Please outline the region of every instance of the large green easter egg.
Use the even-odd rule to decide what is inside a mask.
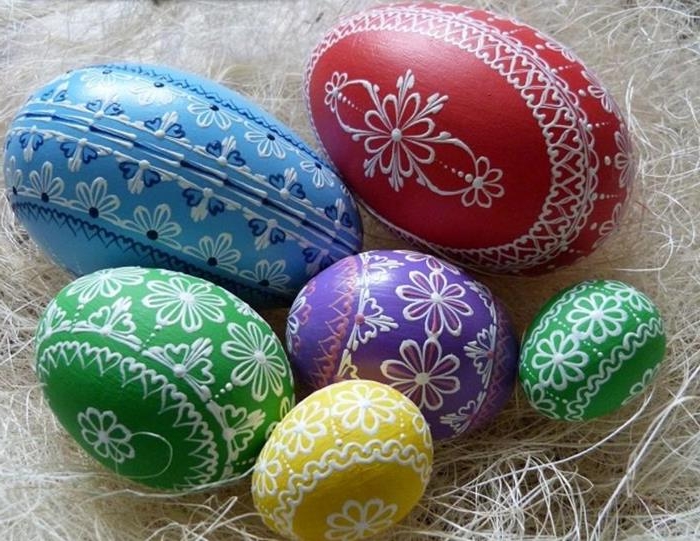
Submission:
[[[648,297],[629,285],[613,280],[596,280],[583,282],[560,292],[541,309],[526,333],[522,344],[519,377],[529,401],[540,412],[552,418],[571,420],[591,419],[614,411],[639,394],[655,375],[665,352],[665,335],[663,322],[656,307]]]
[[[36,336],[37,372],[49,404],[63,426],[89,454],[119,474],[151,486],[168,489],[187,489],[225,480],[249,471],[273,427],[293,405],[293,385],[290,367],[282,347],[269,325],[245,303],[219,286],[179,272],[133,267],[101,270],[82,277],[65,287],[49,304],[40,321]]]

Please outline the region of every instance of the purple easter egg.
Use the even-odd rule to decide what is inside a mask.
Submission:
[[[390,385],[405,394],[419,406],[430,426],[434,439],[449,438],[483,426],[497,414],[511,395],[517,376],[518,345],[511,322],[501,302],[484,286],[457,268],[433,256],[407,250],[376,250],[344,258],[323,271],[306,284],[294,301],[287,320],[287,345],[290,358],[299,380],[315,390],[340,380],[355,378],[376,380]]]

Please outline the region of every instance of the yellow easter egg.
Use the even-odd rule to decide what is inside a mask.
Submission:
[[[362,380],[349,380],[336,383],[316,391],[292,409],[274,429],[257,460],[252,479],[252,492],[255,505],[267,525],[281,535],[304,541],[356,541],[376,534],[388,528],[406,516],[422,496],[429,479],[432,466],[433,449],[430,431],[423,415],[413,402],[395,389],[379,382]]]

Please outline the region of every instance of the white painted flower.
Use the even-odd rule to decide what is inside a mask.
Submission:
[[[589,83],[586,90],[594,98],[599,100],[604,110],[609,113],[612,113],[615,107],[613,99],[609,93],[601,84],[597,78],[586,70],[582,70],[582,75]]]
[[[191,102],[186,109],[195,116],[195,120],[198,126],[202,128],[206,128],[214,124],[223,130],[229,130],[234,122],[242,122],[242,118],[228,110],[223,106],[211,103],[207,101],[202,101],[190,96],[189,98]]]
[[[336,392],[334,402],[331,408],[331,414],[339,419],[343,427],[348,430],[360,429],[368,435],[376,434],[381,423],[393,423],[396,419],[395,410],[397,406],[396,401],[390,398],[386,390],[379,387],[356,383],[350,388],[339,387]]]
[[[503,173],[500,169],[491,168],[488,159],[484,157],[479,157],[476,161],[476,170],[475,174],[468,173],[463,177],[468,186],[462,191],[461,201],[466,208],[475,205],[484,208],[490,208],[494,199],[502,197],[505,193],[505,189],[500,183]]]
[[[610,219],[603,222],[598,228],[598,236],[593,245],[594,250],[600,245],[616,230],[619,225],[622,215],[623,203],[617,203],[613,209]]]
[[[31,187],[28,191],[28,193],[40,198],[45,203],[64,200],[61,196],[64,189],[64,181],[59,177],[53,176],[53,164],[47,161],[42,164],[40,172],[35,170],[29,171],[29,178]]]
[[[277,479],[282,472],[282,466],[279,460],[275,459],[270,459],[265,456],[261,456],[256,460],[255,467],[255,483],[253,488],[256,493],[261,496],[270,496],[275,494],[277,490]]]
[[[180,225],[175,222],[171,221],[171,209],[167,204],[161,203],[152,212],[144,206],[138,205],[133,213],[134,221],[126,221],[124,225],[129,228],[145,235],[149,240],[161,242],[173,246],[179,246],[175,238],[180,235],[182,229]]]
[[[455,275],[460,275],[461,271],[451,264],[443,260],[432,255],[414,251],[412,250],[397,250],[395,251],[403,255],[407,261],[426,264],[431,271],[447,271]]]
[[[285,453],[291,458],[295,457],[300,454],[309,454],[312,450],[317,439],[327,434],[327,426],[328,410],[324,407],[317,406],[316,408],[298,408],[290,412],[285,421],[280,427],[279,433],[280,441]]]
[[[477,400],[469,400],[466,404],[460,407],[456,412],[452,412],[447,414],[441,415],[440,420],[441,424],[449,426],[453,431],[455,435],[459,435],[467,431],[470,427],[475,419],[475,415],[478,410],[481,401]]]
[[[128,297],[123,297],[118,299],[110,305],[101,306],[97,311],[89,315],[87,321],[77,321],[73,330],[76,332],[94,332],[137,349],[141,346],[142,342],[140,338],[136,335],[136,326],[133,320],[131,312],[132,300]]]
[[[324,536],[327,541],[357,541],[376,534],[392,526],[398,508],[396,504],[386,504],[381,498],[373,498],[363,503],[355,500],[347,500],[343,505],[340,513],[331,513],[326,519],[327,529]]]
[[[241,452],[246,450],[250,442],[255,436],[255,431],[264,423],[265,417],[265,413],[260,409],[249,412],[246,408],[242,407],[238,408],[231,404],[227,404],[221,408],[221,414],[223,430],[222,435],[227,444],[228,456],[228,461],[233,461],[237,460]]]
[[[125,267],[127,268],[107,269],[102,269],[79,278],[68,287],[66,294],[68,296],[78,295],[78,299],[79,303],[84,304],[98,297],[113,298],[119,294],[124,286],[133,286],[142,284],[144,281],[144,275],[148,270],[135,267]]]
[[[312,175],[312,182],[316,188],[322,188],[325,186],[332,187],[335,185],[336,177],[330,169],[331,168],[324,166],[319,160],[305,160],[300,162],[300,166],[302,170]]]
[[[566,315],[566,320],[573,325],[573,331],[579,334],[580,338],[592,340],[595,344],[601,344],[610,337],[620,336],[622,329],[622,325],[628,320],[628,315],[619,302],[614,296],[607,295],[601,292],[593,292],[589,296],[576,299],[573,304],[574,308]]]
[[[588,355],[579,349],[580,343],[578,338],[574,335],[569,335],[560,330],[556,330],[547,338],[540,339],[536,344],[536,352],[532,359],[532,366],[539,371],[539,380],[544,387],[552,387],[558,391],[565,390],[570,382],[579,382],[586,378],[582,369],[589,363]]]
[[[37,329],[35,341],[37,345],[41,344],[45,339],[56,332],[68,330],[71,325],[71,321],[67,318],[67,314],[54,299],[47,306],[44,313],[41,318]]]
[[[227,329],[230,339],[222,343],[222,353],[235,363],[230,378],[232,383],[237,386],[251,385],[251,395],[255,401],[263,401],[271,391],[275,396],[281,396],[283,392],[283,380],[289,377],[287,362],[281,349],[276,342],[274,335],[270,332],[264,332],[256,322],[248,321],[245,326],[237,323],[229,323]]]
[[[5,169],[5,185],[16,195],[19,190],[21,189],[23,180],[23,173],[21,169],[17,168],[15,156],[11,156],[6,160]]]
[[[73,203],[74,208],[85,212],[92,218],[101,218],[111,220],[117,220],[118,218],[114,213],[120,206],[120,200],[116,195],[108,194],[108,182],[102,177],[96,177],[89,185],[85,182],[79,182],[75,189],[77,198]]]
[[[204,236],[200,238],[197,247],[189,246],[184,249],[184,252],[194,256],[203,261],[211,268],[219,269],[223,269],[233,273],[238,271],[236,264],[240,259],[241,253],[239,250],[233,247],[233,236],[229,233],[221,233],[214,239],[209,236]]]
[[[35,153],[47,140],[51,139],[55,136],[50,133],[40,131],[35,124],[28,131],[24,131],[19,134],[19,138],[22,149],[22,155],[25,162],[30,162],[33,160]],[[12,186],[11,179],[8,175],[6,179],[6,186]]]
[[[334,72],[332,75],[330,80],[325,83],[324,88],[326,94],[324,98],[324,102],[334,114],[337,110],[337,105],[339,100],[342,100],[343,94],[343,89],[348,79],[347,73]]]
[[[382,332],[388,332],[399,327],[399,324],[390,316],[384,313],[384,308],[378,304],[374,297],[368,297],[361,302],[360,309],[354,318],[353,336],[351,341],[358,340],[360,343],[365,344]],[[354,348],[357,343],[353,343]]]
[[[435,158],[435,151],[431,144],[434,140],[435,121],[430,117],[442,109],[448,97],[436,93],[427,98],[425,105],[421,105],[421,98],[418,92],[409,93],[415,83],[415,77],[409,69],[405,74],[397,79],[397,94],[387,94],[381,102],[376,103],[376,109],[369,110],[365,115],[366,133],[360,132],[353,134],[354,141],[364,137],[364,149],[371,156],[364,161],[365,175],[369,178],[374,177],[377,168],[388,177],[390,184],[394,190],[399,191],[403,186],[406,179],[417,177],[418,184],[426,184],[425,176],[421,168],[434,162]]]
[[[242,270],[239,274],[241,277],[251,281],[263,287],[285,292],[287,291],[286,284],[292,279],[288,275],[284,273],[286,266],[286,262],[282,259],[272,262],[263,259],[256,262],[254,271],[249,269]]]
[[[167,344],[163,347],[154,345],[143,352],[144,356],[162,364],[171,370],[174,377],[185,381],[198,391],[215,382],[212,373],[213,363],[211,359],[213,348],[211,339],[207,337],[199,337],[191,344]]]
[[[628,303],[631,308],[637,311],[652,312],[656,311],[652,302],[648,297],[636,289],[622,282],[613,280],[606,281],[606,288],[614,292],[615,297],[620,301]]]
[[[171,103],[177,97],[172,88],[161,81],[140,80],[135,82],[131,87],[131,91],[137,96],[137,100],[139,104],[144,106],[153,105],[166,105]]]
[[[642,393],[644,389],[648,387],[656,376],[660,368],[660,365],[656,365],[655,367],[645,370],[640,380],[633,384],[630,388],[628,396],[622,403],[622,405],[626,405],[632,401],[637,396]]]
[[[495,353],[497,328],[495,324],[492,324],[478,332],[475,340],[469,341],[464,347],[464,351],[467,357],[473,360],[474,362],[487,363],[493,360]]]
[[[397,78],[396,93],[380,94],[380,86],[364,79],[348,80],[347,74],[335,72],[325,86],[326,96],[324,102],[334,114],[341,129],[350,136],[353,141],[361,142],[368,157],[363,162],[365,178],[374,178],[378,172],[388,180],[390,187],[399,192],[407,181],[414,180],[419,185],[440,196],[460,196],[463,206],[479,205],[483,207],[490,207],[493,199],[504,195],[505,191],[499,183],[503,171],[491,168],[489,161],[486,157],[477,157],[467,144],[446,131],[439,130],[435,118],[448,101],[448,96],[435,93],[423,98],[419,92],[413,91],[416,77],[410,69]],[[358,109],[348,95],[349,89],[365,94],[371,103],[362,117],[363,123],[358,127],[350,125],[350,119],[344,119],[344,109]],[[436,185],[424,169],[439,164],[445,168],[439,175],[452,175],[463,185],[456,188]],[[437,157],[437,149],[446,146],[451,147],[450,151],[462,153],[460,160],[449,158],[466,170],[452,167]]]
[[[634,157],[633,145],[628,132],[625,128],[614,133],[614,135],[617,151],[613,159],[613,163],[615,168],[620,171],[619,186],[622,188],[629,187],[633,182],[636,171],[636,165]]]
[[[368,252],[370,253],[360,253],[359,257],[362,263],[363,280],[368,280],[381,281],[383,276],[385,276],[392,270],[404,266],[404,263],[384,255]]]
[[[453,394],[460,390],[460,380],[453,374],[459,369],[460,363],[458,358],[452,354],[443,356],[440,343],[432,337],[423,343],[422,347],[415,341],[411,339],[405,340],[400,345],[401,360],[388,359],[384,361],[380,368],[383,375],[390,381],[390,385],[408,397],[421,408],[433,411],[438,410],[443,406],[443,395]]]
[[[89,406],[84,412],[79,413],[77,418],[83,440],[102,458],[109,459],[118,464],[122,463],[127,459],[135,457],[135,452],[130,442],[132,434],[125,426],[119,423],[115,414],[111,411],[101,411]]]
[[[81,74],[80,79],[88,88],[95,90],[99,88],[104,88],[106,92],[114,92],[115,85],[120,85],[125,81],[129,81],[134,79],[134,75],[105,67],[106,68],[97,68],[86,70]]]
[[[248,131],[244,134],[245,139],[249,142],[257,145],[257,150],[258,156],[266,158],[272,156],[279,159],[284,159],[286,155],[285,149],[283,147],[282,140],[280,136],[269,131],[261,131],[251,124]]]
[[[445,329],[454,336],[460,336],[462,328],[461,318],[473,315],[473,310],[463,299],[466,292],[461,285],[454,283],[449,283],[442,272],[432,272],[427,275],[417,270],[409,272],[410,285],[401,285],[396,288],[396,296],[409,303],[403,310],[404,317],[410,321],[424,320],[424,327],[427,335],[440,335]]]
[[[287,348],[287,352],[295,351],[299,338],[299,330],[308,320],[308,314],[311,307],[307,303],[307,299],[305,295],[298,295],[290,308],[288,315],[285,335]]]
[[[554,419],[558,419],[562,417],[556,412],[557,407],[555,401],[547,395],[545,386],[541,384],[532,385],[531,381],[523,381],[523,388],[528,399],[528,400],[537,411],[540,412],[546,416]]]
[[[164,326],[171,325],[180,325],[185,332],[190,333],[199,331],[202,327],[205,320],[217,323],[224,323],[225,317],[221,308],[225,305],[224,299],[219,295],[213,292],[214,285],[202,282],[192,282],[181,276],[173,276],[166,280],[153,280],[146,283],[147,287],[151,293],[142,299],[142,304],[148,308],[157,309],[156,318],[157,323]]]

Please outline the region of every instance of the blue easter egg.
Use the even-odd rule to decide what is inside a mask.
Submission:
[[[160,267],[194,274],[219,284],[258,308],[288,304],[308,279],[337,260],[359,251],[362,239],[361,221],[354,200],[334,172],[289,128],[234,91],[197,76],[168,68],[135,64],[108,64],[72,70],[35,92],[13,120],[6,139],[5,176],[10,206],[36,243],[59,264],[78,276],[108,267],[133,266]]]

